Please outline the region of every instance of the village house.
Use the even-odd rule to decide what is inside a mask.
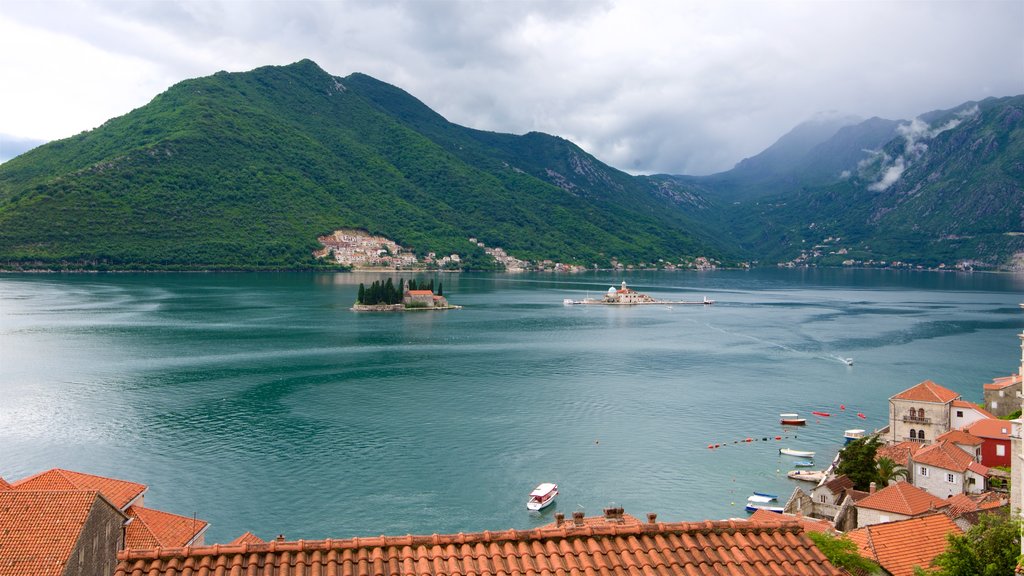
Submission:
[[[941,513],[934,513],[921,517],[871,525],[847,532],[847,536],[858,546],[860,555],[876,562],[891,576],[914,576],[916,566],[925,569],[930,567],[935,557],[945,551],[948,545],[947,534],[959,534],[963,532],[949,517]]]
[[[1024,332],[1017,336],[1021,342],[1021,359],[1018,373],[1009,376],[996,378],[991,383],[983,384],[984,404],[995,417],[1004,418],[1017,411],[1022,409],[1022,393],[1024,393],[1024,346]]]
[[[115,576],[181,576],[204,573],[235,573],[259,576],[286,574],[344,574],[442,576],[457,574],[783,574],[795,576],[844,576],[846,572],[832,565],[806,535],[799,522],[780,517],[772,521],[751,522],[744,520],[660,523],[652,513],[644,523],[614,507],[605,511],[605,517],[585,518],[582,512],[575,512],[571,520],[556,512],[554,523],[529,530],[507,530],[472,533],[367,537],[338,540],[273,541],[268,543],[244,543],[203,547],[121,552]]]
[[[977,461],[981,462],[982,453],[983,439],[970,433],[965,430],[951,430],[935,438],[938,443],[948,442],[963,450]]]
[[[937,497],[920,488],[914,486],[908,482],[899,482],[877,490],[869,491],[869,495],[856,503],[857,517],[857,528],[861,527],[928,515],[943,507],[948,505],[945,500]]]
[[[0,549],[5,557],[26,559],[41,558],[51,545],[56,550],[76,550],[71,556],[62,556],[66,561],[60,571],[54,572],[56,565],[47,564],[49,571],[30,571],[18,569],[7,573],[0,561],[0,576],[28,574],[80,575],[111,574],[116,561],[116,551],[128,548],[178,547],[202,545],[208,522],[144,507],[144,497],[149,488],[143,484],[61,469],[51,469],[11,483],[0,480],[0,498],[14,504],[10,509],[0,504],[0,510],[8,511],[0,515]],[[62,527],[56,534],[50,529],[50,525]]]
[[[962,400],[955,400],[952,404],[950,422],[950,429],[961,429],[981,420],[996,418],[992,414],[979,406],[970,402]]]
[[[978,523],[981,515],[994,512],[1003,513],[998,509],[1007,507],[1008,501],[1005,495],[989,491],[981,494],[960,494],[947,499],[948,507],[943,511],[965,532]]]
[[[982,440],[980,451],[980,462],[984,465],[989,467],[1000,466],[1009,467],[1011,463],[1010,450],[1010,436],[1012,425],[1010,421],[992,418],[977,421],[968,426],[966,431]]]
[[[911,459],[911,480],[914,486],[940,498],[947,498],[958,494],[969,493],[975,494],[985,491],[987,487],[988,468],[976,461],[974,456],[949,441],[942,441],[921,449]]]
[[[887,439],[891,443],[906,441],[929,443],[939,435],[951,429],[951,421],[954,401],[961,399],[960,395],[939,385],[932,381],[926,380],[891,397],[889,401],[889,430]]]

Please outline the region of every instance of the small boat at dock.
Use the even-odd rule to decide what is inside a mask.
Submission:
[[[796,450],[788,448],[779,448],[779,453],[784,455],[800,457],[807,458],[813,458],[816,452],[810,451],[804,451]]]
[[[765,510],[773,512],[780,513],[780,514],[784,512],[784,507],[778,506],[770,506],[765,504],[755,503],[748,502],[744,509],[748,512],[754,512],[758,510]]]
[[[844,431],[844,443],[847,444],[855,440],[863,438],[865,436],[866,430],[862,429],[850,429]]]
[[[553,503],[558,493],[558,488],[556,484],[552,483],[541,483],[530,493],[526,508],[530,510],[538,511]]]
[[[801,419],[797,413],[781,413],[780,416],[780,422],[782,425],[799,426],[806,425],[806,419],[802,418]]]
[[[825,477],[825,473],[822,471],[806,470],[794,470],[787,473],[788,478],[796,480],[818,483]]]

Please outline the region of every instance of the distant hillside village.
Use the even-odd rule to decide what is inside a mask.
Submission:
[[[313,253],[316,258],[326,258],[339,264],[361,270],[460,270],[464,263],[463,257],[456,253],[439,256],[434,252],[429,252],[421,259],[411,250],[398,244],[389,238],[354,229],[342,229],[317,238],[323,247]],[[502,248],[487,246],[476,238],[470,237],[468,242],[484,250],[506,272],[538,271],[579,272],[587,270],[585,266],[563,263],[550,260],[533,261],[523,260],[510,255]],[[687,263],[686,267],[701,270],[716,269],[717,263],[705,257],[698,257]],[[660,262],[649,267],[673,270],[683,265],[666,262]],[[612,258],[612,269],[634,269],[634,265],[625,265]]]
[[[890,397],[888,425],[846,445],[826,471],[807,475],[815,478],[810,489],[796,487],[783,508],[757,507],[749,518],[694,522],[662,522],[651,512],[643,521],[613,506],[597,516],[556,512],[552,523],[526,530],[502,528],[478,533],[409,535],[290,541],[280,534],[269,542],[249,531],[225,544],[203,545],[207,522],[144,507],[145,484],[55,468],[9,483],[0,477],[0,576],[185,576],[241,574],[257,576],[340,574],[386,576],[581,574],[620,576],[631,574],[782,574],[800,576],[849,576],[853,574],[917,575],[919,569],[930,570],[955,538],[998,523],[1019,521],[1024,490],[1021,413],[1024,377],[1024,333],[1020,333],[1021,359],[1018,372],[983,384],[984,406],[967,402],[957,393],[927,379]],[[832,562],[851,563],[850,555],[836,554],[835,540],[847,541],[854,558],[872,560],[881,570],[844,569]],[[1005,542],[983,562],[1017,561],[1021,538],[1014,527],[1012,550]]]

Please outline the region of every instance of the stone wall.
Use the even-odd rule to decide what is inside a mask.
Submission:
[[[82,576],[109,575],[113,573],[117,563],[117,551],[123,548],[124,540],[123,524],[126,517],[104,499],[97,497],[83,526],[76,544],[72,551],[62,576]]]

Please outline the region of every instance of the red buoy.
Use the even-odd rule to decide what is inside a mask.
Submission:
[[[858,412],[857,415],[860,418],[864,419],[867,417],[862,413]]]
[[[750,437],[746,438],[745,442],[752,442],[752,438],[748,438]]]
[[[781,440],[781,436],[777,436],[776,435],[775,440]]]
[[[845,405],[842,405],[841,403],[840,408],[841,410],[845,410]]]

